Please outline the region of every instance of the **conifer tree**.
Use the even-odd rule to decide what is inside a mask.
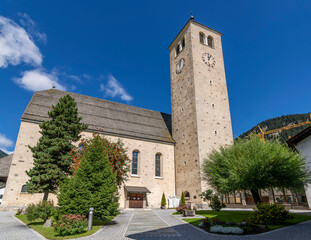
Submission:
[[[166,198],[164,193],[163,191],[161,202],[161,207],[165,207],[166,205]]]
[[[94,208],[94,217],[104,220],[110,219],[116,215],[119,204],[118,201],[118,188],[116,180],[118,172],[113,172],[113,169],[109,161],[108,155],[106,150],[104,150],[105,143],[99,135],[94,135],[94,137],[84,145],[85,150],[82,155],[80,163],[73,176],[69,178],[61,185],[58,197],[58,204],[60,208],[58,210],[59,214],[73,214],[88,215],[90,206]]]
[[[186,203],[185,199],[184,192],[182,192],[181,199],[180,205],[181,204],[185,205]]]
[[[82,117],[78,117],[78,110],[74,98],[69,95],[67,95],[59,99],[59,102],[47,113],[51,120],[44,121],[40,124],[41,136],[36,146],[32,147],[29,146],[33,154],[34,164],[33,168],[26,172],[30,179],[27,183],[27,192],[34,193],[44,193],[43,200],[48,200],[48,193],[53,193],[57,190],[59,183],[67,178],[67,175],[72,173],[72,161],[70,153],[74,147],[72,144],[80,139],[80,133],[87,128],[87,124],[81,123]]]

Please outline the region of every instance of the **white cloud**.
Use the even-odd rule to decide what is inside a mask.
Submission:
[[[7,150],[8,147],[12,147],[14,143],[10,139],[6,138],[6,136],[2,134],[0,134],[0,150],[1,150],[6,153],[9,154],[13,153],[12,152]]]
[[[123,87],[122,84],[115,79],[114,76],[110,75],[108,77],[108,81],[106,85],[106,87],[104,84],[100,84],[100,91],[103,91],[107,97],[108,96],[109,96],[113,98],[118,97],[119,97],[124,101],[125,101],[129,102],[133,100],[133,97],[129,95]]]
[[[25,13],[18,13],[18,15],[20,18],[20,20],[19,20],[22,26],[26,28],[27,32],[30,33],[31,36],[40,42],[46,44],[47,40],[47,37],[45,33],[42,33],[37,30],[37,24]]]
[[[59,79],[58,79],[56,71],[53,71],[50,73],[45,72],[44,69],[36,69],[34,70],[26,71],[22,73],[22,77],[13,79],[19,86],[27,90],[34,91],[39,91],[54,88],[65,91],[66,89],[64,86],[59,83]]]
[[[35,44],[30,36],[25,29],[21,27],[13,21],[0,15],[0,68],[6,68],[9,64],[13,65],[17,65],[23,62],[30,65],[37,66],[41,66],[42,62],[42,55],[39,49]]]

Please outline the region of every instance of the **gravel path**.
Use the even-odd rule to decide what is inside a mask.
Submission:
[[[112,223],[112,224],[105,226],[92,236],[81,238],[78,240],[125,240],[129,239],[156,240],[164,239],[189,240],[209,239],[218,240],[245,240],[249,239],[254,240],[262,240],[266,239],[281,240],[292,240],[296,239],[303,240],[311,239],[311,221],[302,223],[274,231],[262,234],[250,236],[230,236],[210,234],[204,231],[182,221],[180,217],[172,216],[172,210],[126,210],[116,217]],[[42,237],[15,219],[12,213],[0,213],[0,240],[32,240],[43,239]]]

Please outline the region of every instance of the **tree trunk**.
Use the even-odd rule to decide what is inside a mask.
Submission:
[[[250,190],[255,203],[256,204],[261,203],[262,202],[259,194],[258,189],[254,189]]]
[[[43,193],[45,194],[44,195],[43,200],[45,201],[49,200],[48,199],[49,192],[47,191]]]
[[[273,199],[274,205],[276,203],[275,200],[275,196],[274,189],[272,187],[271,189],[273,197]]]

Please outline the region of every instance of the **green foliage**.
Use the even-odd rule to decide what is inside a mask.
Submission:
[[[105,138],[105,137],[98,133],[94,133],[94,137],[96,135],[100,137],[100,138],[103,149],[108,156],[109,163],[110,163],[113,169],[113,172],[117,173],[116,174],[116,182],[119,187],[127,180],[128,180],[128,175],[130,168],[130,164],[131,160],[127,157],[126,150],[123,143],[120,139],[116,142],[113,142]],[[84,147],[80,148],[75,148],[72,152],[72,156],[75,163],[74,168],[78,168],[81,160],[81,156],[83,156],[86,149],[87,148]],[[78,145],[83,146],[89,145],[89,139],[82,139],[80,144]]]
[[[161,202],[161,207],[167,206],[166,205],[166,198],[164,193],[163,191]]]
[[[260,198],[258,193],[258,189],[280,188],[293,188],[300,187],[302,183],[310,182],[310,173],[307,169],[303,157],[278,141],[273,140],[264,142],[260,140],[258,136],[253,136],[249,139],[238,139],[233,145],[221,147],[218,151],[214,150],[205,161],[203,166],[205,174],[205,179],[220,193],[225,193],[243,190],[250,190],[256,203],[260,202]]]
[[[221,209],[226,207],[227,206],[223,203],[221,203],[221,202],[218,195],[213,195],[210,201],[210,202],[209,206],[213,209],[212,210],[219,212]]]
[[[94,208],[94,216],[102,220],[106,220],[118,214],[118,189],[116,181],[117,172],[113,172],[111,164],[109,162],[107,153],[104,147],[105,145],[99,135],[96,135],[84,145],[85,150],[83,155],[81,157],[80,165],[73,176],[67,179],[60,187],[60,191],[58,197],[58,205],[61,207],[57,210],[61,214],[70,214],[88,215],[90,206]]]
[[[207,190],[204,192],[203,192],[199,195],[202,199],[204,202],[210,201],[212,198],[213,194],[213,190],[209,189]]]
[[[226,205],[220,201],[220,198],[218,194],[214,194],[213,191],[214,190],[209,189],[207,190],[201,194],[200,195],[204,202],[210,201],[209,205],[212,209],[213,210],[219,212],[221,209],[226,207]]]
[[[80,140],[80,134],[83,130],[87,129],[87,125],[80,122],[82,118],[78,116],[78,110],[75,101],[69,94],[59,99],[59,102],[47,113],[51,120],[44,121],[40,124],[41,132],[40,130],[41,136],[36,146],[32,147],[29,146],[33,154],[34,162],[34,167],[25,173],[31,178],[27,183],[27,192],[32,193],[45,193],[45,201],[47,197],[48,192],[56,192],[60,183],[66,179],[68,175],[72,173],[72,160],[69,152],[75,147],[71,143]]]
[[[57,233],[61,236],[64,236],[78,234],[84,231],[87,226],[87,219],[86,217],[82,215],[77,215],[72,214],[68,215],[64,215],[54,224],[54,228]]]
[[[186,203],[185,199],[184,192],[182,192],[180,204],[181,204],[185,205]]]
[[[285,209],[285,205],[269,204],[265,204],[261,203],[256,205],[256,209],[250,214],[250,220],[255,223],[258,224],[265,224],[267,225],[280,224],[286,220],[289,219],[293,218],[293,214],[289,213],[289,211]]]
[[[307,114],[301,114],[283,115],[283,116],[270,119],[264,121],[259,123],[259,124],[264,131],[267,131],[298,123],[305,122],[308,118],[310,121],[310,117],[309,113],[305,113]],[[283,143],[287,141],[289,137],[293,137],[294,136],[306,128],[310,126],[311,125],[305,125],[300,127],[294,128],[288,130],[284,130],[275,134],[270,134],[265,136],[266,141],[267,140],[278,139]],[[246,132],[240,135],[239,138],[244,138],[249,136],[252,132],[257,134],[261,133],[257,126],[255,126]]]
[[[29,221],[33,221],[39,218],[45,221],[51,217],[54,213],[55,210],[54,205],[52,201],[48,201],[45,200],[41,201],[36,204],[30,204],[25,211],[26,216]]]

